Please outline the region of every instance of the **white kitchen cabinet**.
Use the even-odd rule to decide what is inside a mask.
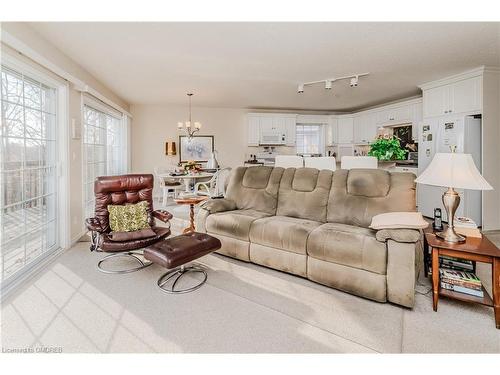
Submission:
[[[423,98],[423,109],[424,117],[440,116],[448,113],[448,107],[449,87],[445,86],[440,86],[438,87],[432,88],[424,91]]]
[[[296,144],[296,119],[295,117],[291,118],[292,117],[288,118],[285,118],[285,130],[286,138],[285,145],[288,146],[295,146]]]
[[[337,143],[338,135],[338,119],[334,117],[330,117],[328,124],[326,126],[325,137],[326,135],[326,146],[332,146],[336,144]]]
[[[354,143],[363,143],[364,134],[366,126],[367,125],[365,125],[368,119],[366,114],[358,114],[354,117],[353,122],[353,139]]]
[[[450,109],[451,113],[462,113],[467,112],[480,111],[482,107],[482,77],[474,77],[469,79],[459,81],[450,85]]]
[[[415,103],[411,105],[411,111],[412,133],[412,138],[413,140],[418,142],[418,125],[422,122],[423,118],[423,107],[422,102],[418,102],[420,103]]]
[[[423,112],[425,118],[429,117],[440,116],[455,113],[464,113],[477,111],[480,112],[482,107],[482,78],[478,76],[461,80],[440,86],[424,89],[423,96]]]
[[[367,121],[365,122],[364,137],[364,138],[368,144],[372,143],[375,140],[377,132],[378,126],[376,119],[376,113],[369,113],[367,116]]]
[[[247,145],[250,146],[257,146],[259,145],[260,137],[260,118],[257,116],[253,116],[249,115],[247,119]]]
[[[339,117],[338,120],[338,136],[337,143],[353,143],[353,133],[354,119],[351,115],[350,117]]]
[[[275,128],[276,128],[276,124],[273,117],[260,117],[260,133],[272,133]]]
[[[377,123],[382,124],[390,123],[392,122],[396,123],[397,122],[410,121],[411,118],[410,113],[410,105],[405,104],[400,106],[395,107],[391,107],[383,109],[377,113]]]
[[[377,130],[377,114],[370,112],[362,112],[354,117],[354,122],[353,135],[354,143],[359,144],[368,144],[372,142],[375,138]]]

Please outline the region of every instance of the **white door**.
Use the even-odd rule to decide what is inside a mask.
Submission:
[[[1,161],[0,165],[1,177],[1,267],[1,284],[5,285],[37,261],[59,248],[58,229],[58,191],[57,156],[59,139],[56,127],[57,113],[57,90],[23,74],[2,66],[1,71]]]

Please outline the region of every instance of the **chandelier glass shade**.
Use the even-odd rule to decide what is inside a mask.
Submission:
[[[189,120],[184,122],[178,122],[177,126],[179,131],[183,131],[187,134],[189,138],[192,138],[196,132],[200,130],[202,126],[200,122],[192,122],[191,109],[191,97],[194,95],[191,93],[186,94],[189,98]]]

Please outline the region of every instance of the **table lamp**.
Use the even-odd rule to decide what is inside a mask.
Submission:
[[[492,186],[482,177],[475,165],[471,154],[453,153],[436,153],[433,159],[429,165],[419,177],[415,181],[421,184],[444,187],[449,188],[442,194],[442,201],[447,213],[448,219],[448,226],[446,230],[436,233],[436,236],[448,242],[456,243],[465,241],[466,238],[456,233],[454,229],[454,219],[456,210],[460,203],[460,196],[453,188],[477,190],[493,190]]]

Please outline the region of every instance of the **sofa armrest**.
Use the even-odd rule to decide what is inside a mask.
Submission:
[[[98,218],[94,217],[92,218],[88,218],[85,220],[86,228],[90,231],[101,233],[105,233],[106,229],[107,228],[103,228],[102,224]]]
[[[156,210],[152,211],[152,216],[157,219],[165,223],[166,223],[173,218],[173,215],[169,212],[165,210],[161,209],[160,210]]]
[[[419,241],[422,237],[421,231],[416,229],[404,229],[381,229],[376,232],[376,239],[381,242],[387,242],[387,240],[391,240],[402,243],[415,243]]]
[[[229,211],[234,210],[236,209],[236,205],[234,201],[223,198],[224,199],[210,199],[204,202],[200,207],[201,208],[207,211],[211,214],[219,212]]]

